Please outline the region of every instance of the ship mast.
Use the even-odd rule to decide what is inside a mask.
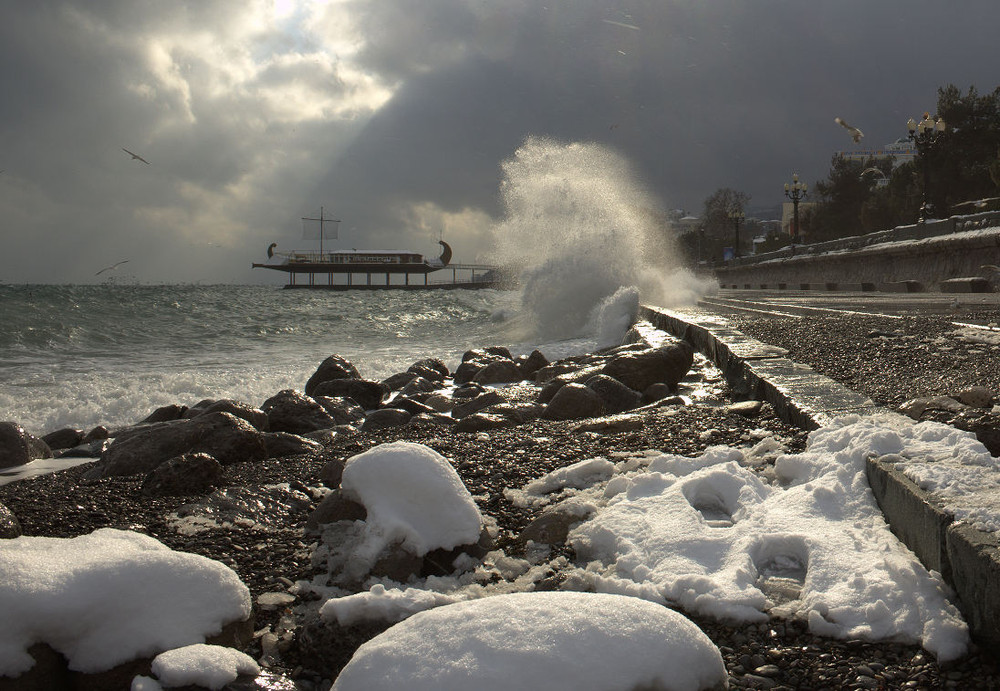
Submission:
[[[324,222],[339,223],[340,219],[326,218],[324,216],[324,209],[321,205],[321,212],[319,218],[309,218],[303,217],[301,221],[308,221],[319,222],[320,255],[322,256],[323,252],[324,226]]]

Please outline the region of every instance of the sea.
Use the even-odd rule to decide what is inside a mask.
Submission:
[[[549,342],[525,341],[518,291],[482,290],[366,291],[283,290],[280,286],[198,285],[4,285],[0,287],[0,419],[17,422],[36,436],[66,427],[88,430],[98,425],[116,428],[136,423],[160,406],[175,403],[191,406],[204,399],[232,398],[258,406],[281,389],[301,389],[324,358],[335,353],[351,361],[364,378],[377,380],[404,370],[420,358],[438,357],[453,370],[468,349],[497,345],[509,347],[516,356],[541,345],[550,359],[592,349],[598,345],[597,335],[584,332]]]

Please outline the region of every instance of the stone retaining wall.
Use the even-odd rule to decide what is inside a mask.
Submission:
[[[994,292],[1000,284],[1000,271],[987,267],[1000,265],[1000,228],[996,225],[915,239],[894,239],[872,244],[840,242],[796,247],[794,253],[790,250],[737,260],[715,268],[716,278],[722,288],[757,289],[800,289],[967,292]],[[997,223],[991,219],[982,222]]]

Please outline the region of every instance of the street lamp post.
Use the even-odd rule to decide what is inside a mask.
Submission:
[[[730,212],[730,216],[734,221],[734,257],[738,258],[741,257],[739,228],[741,220],[744,218],[744,212],[736,210]]]
[[[807,195],[808,186],[804,183],[800,182],[797,174],[793,174],[792,179],[792,183],[785,183],[784,188],[784,194],[793,202],[793,220],[790,234],[793,246],[799,239],[799,215],[798,206],[801,199]]]
[[[910,140],[914,142],[921,160],[922,186],[922,202],[918,221],[923,224],[934,211],[932,203],[928,201],[929,169],[927,157],[937,146],[941,137],[947,126],[942,118],[934,120],[926,111],[922,120],[918,123],[912,118],[908,119],[907,126]]]

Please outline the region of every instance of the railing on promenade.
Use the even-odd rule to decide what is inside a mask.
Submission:
[[[775,251],[742,257],[716,264],[716,268],[750,265],[766,261],[776,260],[795,256],[820,254],[832,252],[856,250],[879,244],[917,240],[992,227],[1000,227],[1000,211],[989,211],[979,213],[953,216],[943,219],[896,227],[891,229],[812,244],[788,246]]]

